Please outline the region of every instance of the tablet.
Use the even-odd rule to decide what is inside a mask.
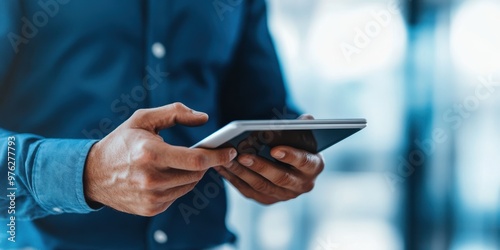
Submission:
[[[249,120],[233,121],[196,144],[191,148],[215,148],[232,147],[236,148],[239,154],[256,154],[274,162],[277,162],[270,154],[270,150],[276,146],[285,145],[308,151],[312,153],[318,153],[348,137],[366,127],[366,119],[358,119],[325,120]]]

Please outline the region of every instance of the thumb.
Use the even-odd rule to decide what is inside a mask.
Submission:
[[[132,127],[145,129],[151,132],[155,132],[159,130],[171,127],[177,124],[192,126],[202,125],[208,121],[208,115],[205,113],[196,111],[189,108],[179,102],[155,108],[136,110],[129,120]]]

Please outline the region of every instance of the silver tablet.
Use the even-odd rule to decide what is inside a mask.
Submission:
[[[213,148],[232,147],[236,148],[239,154],[257,154],[270,160],[275,161],[270,155],[270,151],[273,147],[283,145],[305,150],[313,153],[317,153],[333,145],[366,127],[366,119],[345,119],[343,120],[263,120],[241,121],[233,121],[196,144],[191,147],[208,148]]]

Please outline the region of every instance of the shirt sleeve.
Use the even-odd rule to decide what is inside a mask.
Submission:
[[[0,128],[0,220],[14,216],[18,219],[30,220],[54,214],[65,213],[87,213],[93,211],[85,202],[83,187],[83,172],[88,152],[95,141],[89,140],[47,139],[31,134],[17,134]],[[20,32],[19,16],[22,16],[20,1],[0,1],[0,36],[4,38],[0,44],[0,82],[5,81],[15,56],[26,41],[22,40]],[[0,93],[0,104],[2,98]]]
[[[242,6],[245,10],[244,25],[240,40],[232,62],[232,66],[226,79],[222,84],[221,93],[221,105],[222,123],[225,124],[233,120],[240,119],[293,119],[297,117],[297,112],[287,105],[287,97],[281,69],[270,33],[268,27],[267,9],[265,0],[256,0],[252,1],[246,1]]]
[[[0,207],[5,209],[0,210],[1,220],[15,215],[16,219],[30,220],[54,214],[67,213],[87,213],[95,210],[88,206],[85,200],[83,184],[83,173],[86,160],[89,150],[96,141],[92,140],[60,139],[48,139],[30,134],[17,134],[0,128]]]

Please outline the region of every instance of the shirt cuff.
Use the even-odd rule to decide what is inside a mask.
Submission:
[[[68,213],[88,213],[97,210],[90,207],[86,202],[84,193],[83,176],[86,160],[90,149],[97,140],[52,139],[44,139],[37,148],[32,175],[34,196],[37,201],[44,209],[53,214]]]

